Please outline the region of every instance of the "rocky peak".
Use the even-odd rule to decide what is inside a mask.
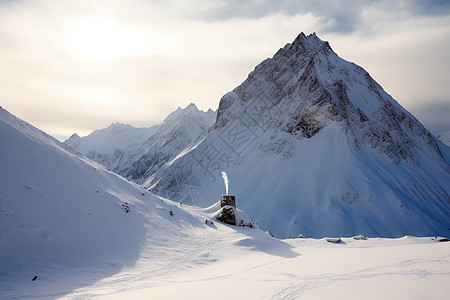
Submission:
[[[163,122],[163,124],[171,123],[174,122],[178,122],[189,119],[201,119],[205,118],[213,120],[215,112],[211,110],[210,109],[206,112],[199,110],[195,104],[194,103],[190,103],[189,105],[184,108],[179,107],[174,111],[167,116]]]
[[[318,74],[323,64],[327,61],[326,56],[337,56],[332,50],[328,43],[323,41],[314,33],[307,36],[301,32],[292,44],[287,44],[282,48],[271,58],[265,60],[261,63],[249,74],[247,79],[239,86],[232,91],[223,96],[219,104],[216,123],[216,128],[224,126],[226,123],[235,121],[243,117],[238,113],[243,110],[238,108],[238,106],[250,106],[259,102],[264,102],[264,106],[268,109],[277,106],[286,95],[293,99],[299,87],[309,85],[307,89],[312,92],[318,89],[321,81]],[[302,99],[294,99],[298,101]]]
[[[312,54],[319,52],[327,53],[331,51],[332,53],[332,50],[328,42],[322,40],[314,33],[307,36],[302,32],[297,37],[292,44],[287,44],[283,49],[286,51],[293,51],[299,53],[305,54],[309,56]]]

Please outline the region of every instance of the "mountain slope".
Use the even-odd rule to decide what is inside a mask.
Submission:
[[[283,237],[304,233],[310,236],[342,235],[349,236],[362,233],[371,236],[432,235],[436,234],[447,235],[450,224],[450,173],[448,148],[440,148],[439,143],[413,116],[404,109],[376,83],[364,69],[337,56],[327,42],[323,42],[314,34],[306,36],[302,33],[295,40],[278,51],[273,57],[260,63],[242,84],[221,98],[215,125],[201,141],[185,150],[180,156],[153,174],[144,184],[155,193],[183,201],[194,187],[199,191],[196,203],[203,206],[209,205],[217,199],[223,188],[219,178],[222,171],[226,171],[230,180],[231,193],[236,195],[237,203],[265,229]]]
[[[186,239],[197,242],[193,235],[187,238],[189,230],[202,230],[205,226],[204,221],[183,211],[170,202],[159,198],[140,187],[107,170],[102,166],[77,154],[68,147],[27,123],[22,121],[0,108],[0,254],[0,294],[2,299],[15,298],[14,294],[1,294],[11,289],[11,285],[17,285],[22,299],[31,298],[37,293],[46,293],[46,299],[57,298],[61,293],[96,281],[118,272],[123,268],[132,267],[140,257],[143,249],[161,263],[165,261],[161,255],[171,254],[169,248],[176,249],[175,245]],[[42,282],[38,287],[26,284],[36,275]],[[46,277],[60,282],[47,287]],[[71,276],[83,278],[72,281]]]
[[[147,128],[136,128],[129,125],[115,123],[104,129],[97,130],[85,137],[80,137],[75,134],[64,142],[82,154],[102,164],[111,170],[138,183],[142,182],[146,179],[165,163],[172,159],[191,143],[204,133],[214,121],[215,113],[211,110],[205,112],[198,110],[194,103],[183,109],[179,108],[173,112],[160,124]]]
[[[121,179],[105,170],[98,165],[77,156],[58,142],[32,126],[16,118],[2,109],[0,113],[0,137],[2,141],[0,148],[1,169],[0,176],[1,224],[2,232],[0,243],[2,251],[1,264],[42,260],[49,261],[66,259],[68,253],[73,253],[75,262],[78,256],[97,258],[104,255],[101,251],[104,247],[114,249],[106,255],[114,256],[118,253],[126,252],[136,256],[139,250],[140,237],[145,233],[141,218],[133,208],[129,215],[124,212],[123,205],[132,206],[140,202],[138,195],[142,195],[137,187],[132,187]],[[134,232],[132,235],[117,235],[117,230]]]

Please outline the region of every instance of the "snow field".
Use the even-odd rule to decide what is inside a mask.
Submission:
[[[146,299],[150,298],[167,299],[204,299],[210,297],[217,299],[227,299],[231,296],[236,299],[328,299],[336,297],[340,298],[391,299],[444,299],[446,294],[446,283],[450,278],[449,262],[450,258],[450,244],[434,242],[429,238],[372,239],[357,241],[350,238],[343,238],[341,244],[331,244],[322,239],[277,240],[260,231],[217,224],[217,229],[210,228],[198,235],[191,235],[192,243],[181,242],[183,249],[169,254],[170,259],[158,268],[153,265],[157,259],[140,259],[135,267],[67,295],[61,299]]]

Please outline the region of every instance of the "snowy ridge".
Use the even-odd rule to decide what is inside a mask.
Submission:
[[[179,157],[154,173],[144,184],[157,194],[169,197],[178,201],[208,206],[216,201],[215,196],[223,190],[220,181],[220,172],[227,171],[239,207],[248,213],[262,228],[282,237],[295,236],[301,233],[315,237],[338,235],[350,236],[361,234],[372,236],[398,237],[406,234],[419,235],[449,235],[450,221],[450,173],[448,149],[440,148],[439,143],[411,114],[404,109],[376,83],[364,69],[337,56],[327,42],[323,42],[314,34],[307,36],[302,33],[290,44],[281,49],[271,58],[260,63],[242,84],[221,98],[215,125],[201,141],[185,150]],[[194,187],[199,191],[194,199],[191,192]]]
[[[64,142],[82,154],[102,164],[109,169],[127,178],[139,183],[146,179],[165,163],[172,159],[191,143],[204,133],[213,122],[216,114],[211,110],[205,112],[198,110],[194,103],[183,109],[179,108],[173,112],[160,124],[147,128],[138,128],[125,124],[115,123],[104,129],[97,130],[85,137],[80,138],[75,134]]]

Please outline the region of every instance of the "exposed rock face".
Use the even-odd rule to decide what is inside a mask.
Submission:
[[[417,165],[414,148],[421,147],[415,141],[416,137],[420,137],[443,159],[435,140],[432,136],[416,119],[397,104],[370,76],[365,70],[354,64],[343,60],[336,55],[327,42],[323,42],[314,34],[306,37],[302,32],[292,44],[287,45],[276,53],[273,58],[266,60],[259,64],[243,83],[221,99],[219,106],[215,128],[219,128],[238,121],[248,125],[258,124],[274,130],[284,131],[299,138],[311,138],[332,122],[342,122],[347,131],[349,138],[353,139],[356,146],[367,145],[386,155],[396,164],[406,161],[412,165]]]

